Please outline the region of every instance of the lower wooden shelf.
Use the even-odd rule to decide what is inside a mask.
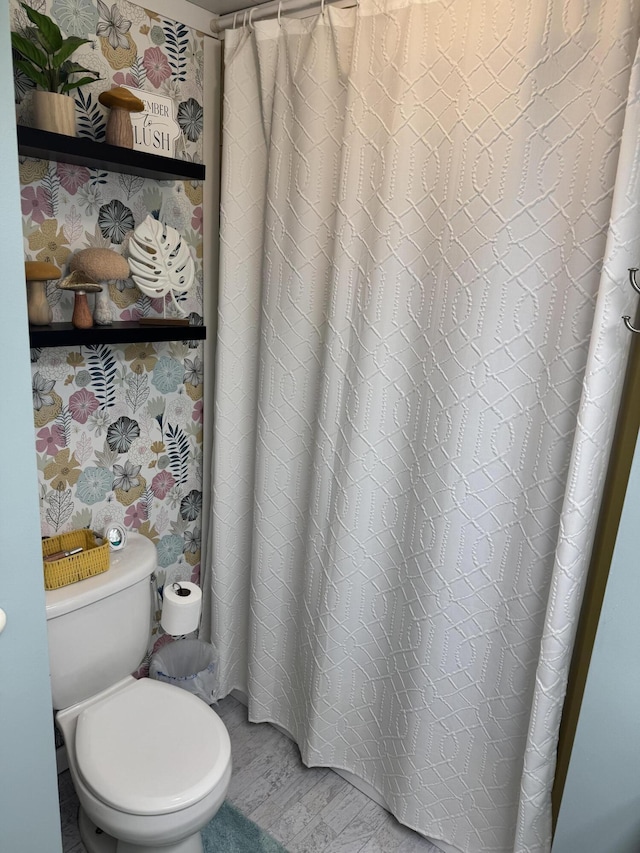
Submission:
[[[148,325],[131,322],[115,322],[110,326],[94,326],[89,329],[77,329],[70,323],[53,323],[48,326],[29,326],[31,348],[37,348],[86,345],[97,344],[125,344],[139,342],[201,340],[206,339],[206,326],[189,325],[159,324]]]

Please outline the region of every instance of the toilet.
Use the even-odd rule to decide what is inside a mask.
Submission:
[[[124,548],[111,554],[110,568],[104,573],[45,593],[53,704],[68,754],[70,772],[80,804],[79,823],[81,838],[88,853],[204,853],[200,832],[224,802],[231,776],[231,750],[228,732],[217,714],[201,699],[177,687],[147,678],[135,679],[130,675],[139,665],[147,650],[151,624],[153,595],[152,576],[157,563],[154,543],[140,535],[130,535]]]

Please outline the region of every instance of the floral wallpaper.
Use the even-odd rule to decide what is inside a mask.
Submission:
[[[98,344],[69,348],[47,348],[32,351],[33,407],[43,536],[85,527],[100,531],[115,520],[153,540],[158,550],[158,588],[177,580],[199,580],[201,539],[202,475],[203,361],[200,341],[164,343],[139,343],[115,347]],[[181,309],[199,323],[202,311],[202,186],[197,182],[162,182],[56,162],[23,158],[20,164],[25,260],[51,261],[66,275],[73,252],[89,247],[107,248],[125,253],[132,230],[149,214],[176,228],[187,242],[196,263],[197,285],[178,299]],[[109,4],[99,0],[29,0],[31,6],[50,15],[65,34],[91,39],[73,55],[75,61],[100,73],[102,79],[75,92],[77,135],[101,141],[105,134],[106,112],[97,99],[101,91],[121,83],[172,97],[182,134],[176,157],[201,161],[203,36],[194,30],[123,0]],[[163,315],[163,299],[149,299],[128,279],[108,283],[114,321]],[[46,290],[54,321],[70,321],[73,297],[50,282]],[[18,72],[15,77],[17,122],[30,125],[31,82]],[[12,29],[19,30],[28,24],[23,8],[11,0]],[[153,627],[155,646],[165,641],[157,624]]]

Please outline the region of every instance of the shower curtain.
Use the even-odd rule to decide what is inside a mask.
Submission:
[[[219,334],[216,364],[211,548],[208,572],[211,637],[220,650],[221,697],[236,687],[248,696],[250,719],[274,721],[294,736],[306,764],[346,769],[373,786],[399,820],[445,846],[466,853],[548,852],[556,740],[571,647],[630,338],[619,317],[635,304],[625,271],[640,261],[637,41],[640,3],[614,0],[360,0],[359,9],[327,8],[314,19],[266,21],[226,33]]]

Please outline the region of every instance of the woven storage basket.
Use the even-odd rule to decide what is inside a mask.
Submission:
[[[105,541],[103,545],[98,544],[92,531],[85,529],[81,529],[42,540],[43,557],[49,556],[59,551],[66,551],[80,547],[84,550],[77,554],[51,562],[43,561],[45,589],[55,589],[88,578],[106,571],[109,567],[109,544]]]

